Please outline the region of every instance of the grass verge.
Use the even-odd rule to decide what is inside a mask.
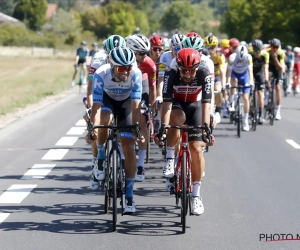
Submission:
[[[35,103],[48,96],[57,94],[69,88],[73,71],[72,62],[71,60],[59,59],[54,59],[15,57],[1,57],[0,62],[0,115],[4,115],[12,112],[29,104]]]

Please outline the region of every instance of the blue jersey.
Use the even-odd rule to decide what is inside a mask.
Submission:
[[[80,48],[77,49],[76,55],[79,56],[79,60],[86,60],[86,58],[89,54],[89,49],[87,48],[84,49],[80,47]]]
[[[102,104],[103,98],[103,92],[105,92],[108,96],[114,100],[118,101],[122,101],[128,99],[126,98],[131,98],[131,100],[135,100],[140,101],[142,94],[142,75],[141,71],[137,67],[133,67],[126,81],[122,82],[116,82],[112,80],[113,76],[112,75],[112,69],[110,64],[106,64],[98,68],[94,75],[93,82],[93,102]]]
[[[89,55],[89,56],[93,57],[98,51],[97,49],[97,51],[93,50],[90,50]]]
[[[285,63],[290,64],[294,59],[294,53],[292,52],[288,53],[286,53],[286,59]]]

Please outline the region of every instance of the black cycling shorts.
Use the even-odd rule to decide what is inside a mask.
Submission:
[[[86,59],[79,59],[77,66],[78,65],[82,65],[80,64],[85,65],[86,65]]]
[[[282,84],[283,80],[283,72],[281,72],[275,69],[271,69],[270,71],[272,74],[271,80],[273,77],[273,79],[277,79],[276,80],[275,84],[277,85],[278,84]]]
[[[255,86],[257,91],[261,91],[264,90],[265,85],[264,80],[264,76],[262,72],[258,72],[260,73],[254,74],[254,76]]]
[[[172,110],[178,109],[182,110],[185,114],[186,118],[185,124],[189,126],[197,126],[201,125],[202,113],[202,105],[201,101],[189,103],[187,102],[181,102],[173,99],[172,104]],[[188,132],[188,141],[202,141],[202,131],[199,129],[190,129]]]
[[[115,119],[117,118],[117,125],[120,126],[124,125],[122,126],[132,125],[132,116],[131,103],[131,99],[130,97],[125,100],[121,101],[117,101],[111,98],[104,92],[103,93],[103,102],[102,100],[103,105],[101,109],[102,110],[106,110],[112,113],[113,114]],[[131,129],[121,129],[119,130],[120,134],[120,138],[132,138],[132,133]]]

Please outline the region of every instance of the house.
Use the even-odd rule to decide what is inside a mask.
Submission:
[[[0,13],[0,24],[3,23],[10,23],[18,25],[25,27],[25,24],[19,20],[3,13],[1,11]]]
[[[46,18],[49,19],[50,19],[56,14],[58,6],[57,8],[57,4],[50,4],[49,2],[46,13]]]

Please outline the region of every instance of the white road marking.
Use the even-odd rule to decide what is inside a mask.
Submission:
[[[86,121],[84,119],[80,119],[75,125],[76,126],[81,126],[86,127]]]
[[[5,220],[7,219],[10,214],[11,213],[0,213],[0,224]]]
[[[297,143],[290,139],[287,139],[286,142],[296,149],[300,149],[300,145],[297,144]]]
[[[73,127],[65,134],[70,135],[81,135],[86,131],[86,127]]]
[[[69,150],[70,149],[50,149],[42,158],[42,160],[60,160],[66,155]]]
[[[15,184],[11,186],[0,196],[0,203],[12,203],[17,204],[21,203],[24,198],[28,195],[30,194],[30,193],[37,185],[30,184],[24,185]]]
[[[44,176],[47,176],[56,165],[57,164],[35,164],[35,165],[23,175],[22,179],[41,179],[46,177]]]
[[[79,137],[63,137],[54,145],[59,146],[73,146],[75,144]]]

